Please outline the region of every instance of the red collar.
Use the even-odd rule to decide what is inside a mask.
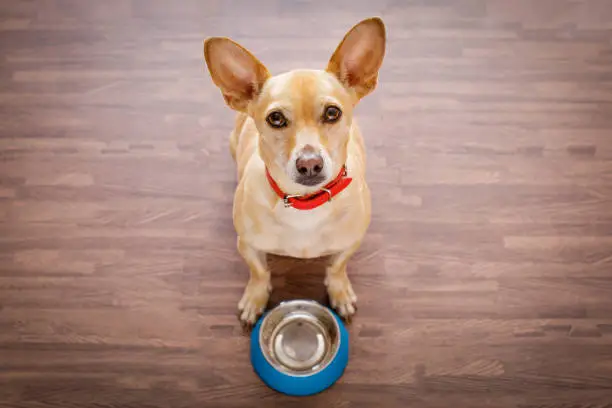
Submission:
[[[307,210],[316,208],[326,203],[346,188],[351,183],[352,178],[347,177],[346,167],[344,165],[337,177],[318,191],[307,195],[291,195],[285,194],[271,176],[266,167],[266,175],[271,186],[278,196],[283,200],[286,207],[292,207],[301,210]]]

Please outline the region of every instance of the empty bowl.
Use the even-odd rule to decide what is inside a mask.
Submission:
[[[265,384],[277,391],[288,395],[301,396],[316,394],[333,385],[342,375],[348,363],[348,334],[341,319],[330,309],[316,302],[308,300],[294,300],[283,302],[260,318],[251,334],[251,361],[255,371]]]

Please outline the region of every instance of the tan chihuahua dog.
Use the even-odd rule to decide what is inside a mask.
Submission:
[[[331,304],[347,320],[355,311],[356,297],[346,272],[347,262],[359,247],[370,223],[371,203],[370,193],[365,178],[365,152],[361,133],[353,118],[353,110],[359,100],[374,90],[385,52],[386,42],[385,26],[380,18],[371,18],[358,23],[345,36],[333,54],[325,70],[296,70],[272,76],[264,65],[246,49],[229,39],[216,37],[204,41],[204,56],[210,75],[229,106],[238,112],[234,128],[230,137],[230,149],[237,166],[238,185],[235,193],[233,215],[238,250],[250,268],[250,278],[238,306],[241,322],[252,325],[266,307],[271,289],[270,274],[266,260],[267,253],[304,259],[331,256],[325,280]]]

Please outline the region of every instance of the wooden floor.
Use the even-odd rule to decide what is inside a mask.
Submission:
[[[612,407],[612,2],[605,0],[470,0],[286,1],[4,0],[0,5],[0,406],[41,408],[410,407]],[[346,31],[360,19],[379,14],[388,27],[388,51],[376,93],[366,98],[357,110],[369,153],[368,175],[374,196],[373,221],[364,245],[349,265],[360,308],[351,326],[351,358],[345,375],[332,389],[306,399],[289,398],[265,388],[252,371],[248,357],[248,339],[237,320],[236,307],[249,273],[236,251],[231,208],[236,175],[227,145],[234,117],[205,71],[201,44],[206,35],[230,36],[250,49],[276,73],[298,67],[322,68]],[[325,302],[322,263],[274,259],[274,302],[305,296]]]

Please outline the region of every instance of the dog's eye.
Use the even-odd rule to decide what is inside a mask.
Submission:
[[[276,128],[282,128],[286,126],[287,126],[287,120],[285,116],[279,111],[273,111],[267,116],[266,121],[271,127]]]
[[[338,107],[334,106],[328,106],[325,110],[323,116],[323,121],[326,123],[333,123],[337,122],[340,118],[342,114],[341,110]]]

